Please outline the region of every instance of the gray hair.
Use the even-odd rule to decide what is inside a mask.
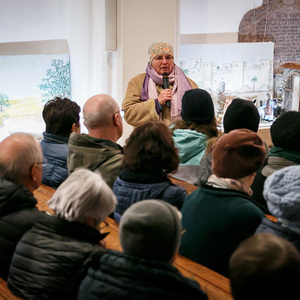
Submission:
[[[32,135],[25,133],[14,133],[8,137],[0,143],[0,177],[13,182],[21,183],[24,179],[28,178],[30,173],[30,169],[34,164],[42,161],[42,152],[40,146],[38,142]],[[10,149],[14,144],[14,148],[11,151],[13,152],[13,156],[10,151]],[[13,140],[12,141],[8,143],[9,140]]]
[[[107,98],[103,104],[101,104],[101,109],[96,109],[96,110],[92,112],[88,112],[83,109],[83,116],[85,124],[85,126],[89,129],[93,129],[101,127],[103,127],[111,125],[115,111],[118,107],[114,99]]]
[[[100,174],[91,171],[87,169],[77,169],[60,185],[52,197],[48,202],[49,206],[56,214],[58,216],[69,221],[76,221],[85,224],[90,217],[94,218],[98,224],[104,221],[108,215],[114,211],[117,203],[116,198],[112,191],[102,178]]]

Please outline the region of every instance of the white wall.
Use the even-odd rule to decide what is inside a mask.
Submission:
[[[264,0],[180,0],[180,34],[200,34],[215,33],[238,32],[239,24],[244,14],[249,10],[261,5]]]

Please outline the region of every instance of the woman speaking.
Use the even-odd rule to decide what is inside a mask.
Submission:
[[[122,108],[125,112],[125,119],[127,123],[133,126],[137,126],[142,124],[147,121],[156,120],[163,120],[168,126],[180,117],[182,96],[188,89],[197,88],[196,83],[185,76],[181,69],[174,63],[173,47],[165,42],[156,42],[151,45],[148,51],[149,57],[149,63],[147,64],[146,73],[139,74],[129,81],[125,97],[122,104]]]

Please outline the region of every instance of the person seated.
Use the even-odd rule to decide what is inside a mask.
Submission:
[[[123,253],[111,250],[100,258],[100,267],[96,264],[89,269],[87,277],[83,281],[80,287],[78,295],[78,300],[89,299],[154,299],[158,300],[173,299],[207,299],[206,295],[201,289],[198,283],[191,279],[184,277],[172,264],[176,258],[182,230],[181,221],[181,214],[175,207],[163,201],[155,200],[147,200],[133,204],[124,214],[119,227],[119,232],[120,242],[123,249]]]
[[[300,292],[300,254],[291,243],[284,239],[275,235],[268,233],[258,233],[242,242],[230,258],[229,267],[230,279],[232,294],[235,300],[261,300],[270,299],[274,300],[291,299],[298,299]]]
[[[17,244],[25,232],[33,226],[39,216],[39,212],[36,207],[37,201],[33,195],[33,191],[39,187],[42,181],[42,169],[43,171],[42,161],[43,157],[40,145],[31,135],[24,133],[15,133],[3,140],[0,144],[0,277],[6,281],[8,274],[10,263]]]
[[[300,164],[300,112],[290,111],[283,114],[275,120],[270,129],[271,138],[274,145],[271,149],[263,165],[257,172],[251,187],[253,191],[252,197],[254,201],[258,202],[265,207],[264,208],[265,213],[270,214],[266,201],[263,195],[263,189],[266,178],[276,171],[288,166]]]
[[[161,121],[147,122],[134,129],[128,140],[127,144],[124,148],[124,159],[123,166],[124,166],[114,184],[113,191],[117,197],[118,203],[114,216],[117,223],[126,209],[134,203],[149,198],[163,200],[179,208],[180,210],[188,193],[182,188],[172,183],[167,175],[177,170],[179,162],[179,158],[177,150],[174,146],[174,142],[171,134],[167,126]]]
[[[250,186],[257,170],[261,165],[265,156],[265,147],[262,141],[256,133],[247,129],[233,130],[220,137],[213,147],[212,154],[212,167],[213,173],[205,184],[187,196],[182,208],[182,223],[186,231],[183,235],[180,248],[179,253],[225,276],[228,276],[228,263],[230,256],[241,241],[253,234],[264,216],[263,211],[250,199],[251,191]]]
[[[177,121],[170,126],[173,133],[173,138],[175,143],[175,147],[179,149],[180,164],[178,171],[171,177],[196,185],[199,177],[200,165],[200,161],[205,152],[208,139],[219,136],[219,132],[215,116],[213,102],[209,93],[201,89],[193,89],[185,92],[185,93],[182,99],[182,109],[181,113],[182,119]]]
[[[270,213],[278,219],[274,222],[265,217],[262,221],[261,225],[258,227],[256,232],[269,232],[287,239],[300,251],[300,206],[298,207],[300,203],[300,165],[294,166],[286,167],[273,173],[265,181],[263,194],[267,202]]]
[[[100,94],[92,97],[84,104],[83,110],[84,124],[88,130],[88,135],[84,133],[80,134],[73,132],[70,137],[68,147],[69,145],[68,162],[67,160],[69,173],[71,173],[78,168],[86,168],[93,171],[98,170],[108,185],[112,188],[113,184],[117,177],[120,171],[123,157],[122,147],[115,142],[122,136],[123,130],[123,126],[121,112],[117,103],[110,95]]]
[[[225,113],[223,119],[223,125],[224,133],[228,133],[233,130],[245,128],[250,130],[256,132],[258,131],[259,125],[260,120],[258,111],[255,105],[250,101],[242,99],[237,98],[232,100]],[[208,178],[212,175],[211,162],[211,152],[213,144],[217,141],[217,138],[213,138],[208,141],[208,145],[206,150],[200,162],[200,172],[198,182],[199,187],[202,182],[206,182]]]
[[[186,76],[183,72],[174,62],[174,57],[173,48],[170,44],[163,42],[155,42],[150,46],[148,51],[149,57],[149,62],[146,68],[146,73],[139,74],[129,81],[125,97],[122,104],[122,108],[125,112],[125,119],[127,123],[133,126],[138,126],[148,121],[158,120],[162,120],[169,126],[173,122],[180,117],[182,96],[189,89],[198,87],[196,83]],[[164,86],[164,75],[167,75],[169,87]]]
[[[68,150],[68,145],[69,137],[72,132],[80,133],[80,124],[79,120],[80,118],[79,114],[81,109],[76,103],[67,98],[56,97],[46,103],[43,109],[42,115],[46,125],[46,130],[43,134],[43,140],[41,141],[41,145],[44,157],[46,158],[47,162],[43,169],[43,174],[42,183],[53,188],[57,188],[68,176],[67,160]]]
[[[81,169],[73,172],[58,188],[48,203],[55,214],[43,213],[36,223],[22,238],[18,244],[12,259],[7,285],[16,296],[26,299],[76,299],[79,285],[85,276],[90,263],[95,255],[100,257],[105,249],[99,245],[106,234],[99,233],[99,226],[115,208],[116,199],[111,190],[100,175],[86,169]]]

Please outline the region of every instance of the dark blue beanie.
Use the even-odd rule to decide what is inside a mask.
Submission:
[[[210,124],[213,120],[215,116],[214,111],[214,107],[212,99],[209,93],[202,89],[192,89],[185,92],[182,99],[182,107],[181,116],[184,121],[191,121],[198,124]]]

